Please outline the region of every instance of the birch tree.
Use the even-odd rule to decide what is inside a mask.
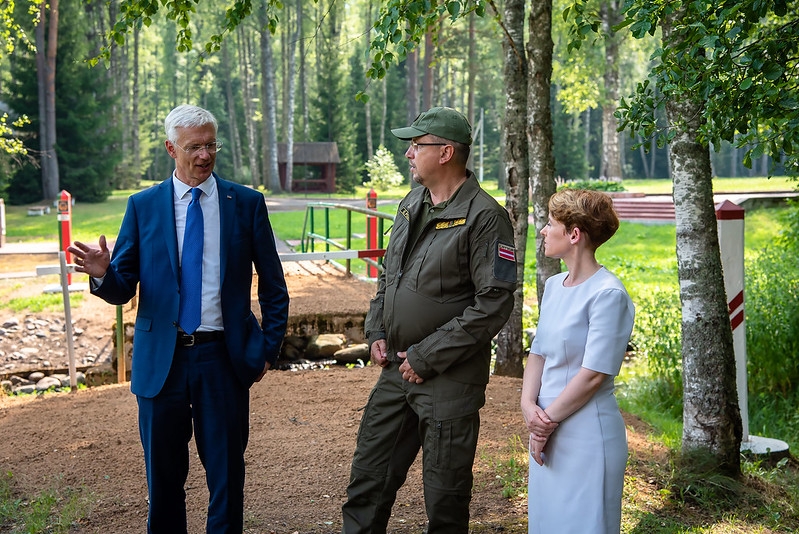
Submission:
[[[700,142],[703,104],[699,95],[685,95],[682,99],[669,98],[665,104],[669,129],[672,133],[670,149],[676,224],[678,270],[682,318],[683,400],[683,452],[689,456],[707,450],[715,457],[720,470],[736,476],[740,474],[739,450],[742,436],[742,429],[736,389],[735,358],[723,279],[713,197],[709,147]],[[663,48],[685,46],[685,36],[677,29],[685,20],[685,9],[676,9],[662,20]]]
[[[537,301],[541,302],[546,280],[560,271],[560,260],[546,257],[544,247],[544,239],[540,231],[548,222],[548,201],[556,189],[554,178],[554,159],[552,151],[552,123],[550,106],[553,44],[551,35],[552,21],[552,0],[532,0],[530,7],[527,52],[528,70],[527,113],[527,132],[529,148],[532,208],[535,232],[536,252],[536,281]]]
[[[259,12],[260,60],[262,77],[261,98],[262,122],[261,126],[264,157],[262,184],[274,193],[281,191],[278,169],[277,144],[277,118],[276,105],[275,72],[272,48],[272,35],[273,27],[270,27],[267,13],[268,9],[268,1],[264,0]]]
[[[526,132],[527,80],[527,66],[524,41],[524,10],[525,0],[506,0],[502,17],[504,65],[503,77],[507,95],[502,139],[505,181],[506,205],[514,230],[514,240],[516,248],[517,287],[514,293],[514,306],[508,321],[498,334],[495,374],[520,377],[523,372],[522,361],[524,346],[522,323],[524,300],[524,276],[529,210],[529,148]]]
[[[255,110],[253,90],[253,84],[251,80],[252,47],[249,35],[241,25],[237,28],[238,46],[238,61],[240,77],[243,91],[243,104],[245,119],[245,128],[247,133],[249,172],[252,187],[258,187],[260,180],[258,153],[256,149],[258,145],[255,119]]]

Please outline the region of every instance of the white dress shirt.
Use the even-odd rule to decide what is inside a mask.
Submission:
[[[223,323],[221,307],[221,271],[220,220],[219,197],[216,180],[213,175],[197,187],[204,192],[200,197],[200,204],[202,209],[204,226],[203,241],[201,323],[197,330],[204,331],[223,330]],[[182,262],[183,241],[185,230],[187,209],[191,199],[190,187],[178,179],[173,172],[175,224],[179,256]]]

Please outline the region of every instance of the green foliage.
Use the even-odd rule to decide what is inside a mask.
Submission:
[[[682,3],[677,7],[664,0],[630,0],[625,5],[626,19],[620,27],[628,27],[635,38],[651,35],[667,20],[674,38],[656,52],[657,62],[648,81],[641,83],[629,99],[623,99],[616,114],[621,127],[640,133],[644,138],[656,137],[661,147],[675,135],[674,130],[666,130],[656,123],[655,110],[661,108],[666,100],[679,101],[688,99],[704,103],[699,141],[718,148],[723,140],[746,149],[744,165],[751,168],[752,160],[766,154],[779,161],[784,156],[783,162],[790,175],[799,172],[799,104],[795,89],[798,77],[794,67],[799,59],[799,18],[794,10],[787,12],[787,1],[765,2],[758,0]]]
[[[41,533],[66,534],[73,531],[78,521],[86,517],[91,508],[95,496],[81,488],[75,488],[64,486],[60,479],[56,478],[51,485],[32,497],[17,496],[12,488],[13,474],[7,471],[0,479],[0,529],[11,534],[32,534]]]
[[[681,309],[677,292],[672,288],[655,287],[632,295],[636,308],[636,318],[631,343],[634,348],[634,357],[637,364],[644,366],[645,386],[649,402],[663,408],[667,413],[679,418],[682,414],[682,361],[680,333],[681,329]]]
[[[718,459],[707,450],[696,450],[681,454],[672,473],[671,484],[671,490],[673,495],[682,502],[720,511],[730,510],[734,508],[744,496],[746,490],[740,481],[718,473]]]
[[[370,181],[364,183],[364,186],[370,186],[374,188],[378,191],[385,191],[395,187],[402,185],[405,180],[404,176],[400,173],[394,161],[393,156],[382,144],[377,150],[372,159],[368,160],[365,164]]]
[[[421,42],[427,32],[438,27],[442,20],[448,19],[451,24],[461,17],[473,12],[481,17],[485,15],[486,4],[482,2],[472,2],[468,0],[446,0],[440,3],[421,2],[414,0],[389,0],[381,9],[378,19],[374,25],[374,36],[371,46],[373,52],[372,63],[366,74],[370,79],[382,79],[393,64],[402,62],[413,48]]]
[[[582,129],[581,121],[574,120],[574,116],[567,113],[564,105],[560,103],[563,96],[563,91],[557,91],[553,107],[552,119],[553,123],[553,141],[552,146],[555,163],[555,174],[561,179],[569,181],[575,180],[589,175],[589,169],[590,165],[586,157],[586,152],[583,146],[583,140],[585,133]]]
[[[501,494],[503,498],[509,499],[524,498],[527,494],[528,454],[526,442],[518,435],[514,434],[509,439],[508,445],[501,458],[489,458],[485,459],[492,465],[501,486]]]
[[[198,13],[195,5],[199,1],[155,0],[123,0],[119,5],[120,13],[115,23],[106,36],[107,45],[102,48],[99,55],[90,60],[92,67],[102,59],[108,61],[111,56],[111,49],[116,46],[121,46],[125,43],[127,34],[135,27],[150,26],[163,5],[164,10],[162,14],[168,19],[174,21],[177,27],[175,46],[179,52],[187,52],[193,50],[194,40],[192,17]],[[203,47],[206,54],[211,54],[220,50],[225,36],[235,30],[252,12],[252,0],[236,0],[226,9],[221,33],[211,35]],[[267,14],[267,26],[272,35],[276,31],[278,20],[277,14],[283,7],[281,0],[264,0],[263,6]]]
[[[25,31],[15,19],[15,1],[4,1],[0,3],[0,58],[12,55],[16,48],[18,43],[21,43],[29,49],[33,49],[34,45],[29,39]],[[33,20],[38,15],[38,11],[32,4],[28,13]]]
[[[45,294],[29,297],[19,297],[8,300],[3,306],[14,312],[18,312],[25,311],[29,313],[54,312],[63,311],[64,307],[62,293],[54,293],[50,294]],[[83,299],[83,294],[75,294],[70,297],[72,305],[78,305]]]
[[[312,123],[316,131],[313,136],[317,141],[337,142],[340,160],[336,170],[336,188],[338,192],[351,193],[362,181],[357,174],[361,163],[357,161],[355,123],[351,120],[352,88],[345,68],[347,64],[340,44],[342,7],[334,2],[323,22],[323,30],[318,37],[321,56],[316,73],[318,87],[325,88],[312,99],[314,118]]]
[[[88,202],[104,201],[110,192],[116,164],[121,158],[120,131],[111,116],[114,101],[110,97],[110,80],[105,70],[91,70],[80,60],[88,54],[91,32],[87,15],[78,0],[63,0],[60,4],[59,35],[56,72],[56,150],[59,166],[59,188],[68,190],[75,199]],[[16,112],[32,117],[30,124],[20,130],[25,136],[26,149],[34,155],[40,150],[38,133],[40,125],[35,55],[29,51],[20,49],[15,54],[12,70],[13,82],[9,84],[7,101]],[[26,159],[15,174],[8,189],[9,203],[18,204],[37,202],[42,198],[41,173],[38,166]],[[75,91],[76,87],[91,88],[90,98],[85,91]]]
[[[558,186],[558,190],[565,189],[587,189],[608,192],[621,192],[626,190],[621,182],[606,180],[574,180],[565,182]]]
[[[0,117],[0,152],[12,155],[25,155],[27,152],[21,139],[14,137],[14,131],[9,125],[9,117],[7,113],[3,113]],[[12,127],[21,128],[30,123],[30,119],[25,114],[10,122]]]
[[[749,387],[749,424],[750,434],[783,440],[788,444],[791,451],[796,451],[799,446],[799,412],[796,408],[799,404],[799,387],[784,394],[776,394],[766,391],[760,391],[754,388],[750,382]]]
[[[799,204],[795,204],[788,213],[786,228],[773,244],[765,248],[751,263],[746,270],[746,332],[750,390],[754,392],[784,395],[799,388],[799,271],[796,267],[796,259],[799,255],[799,227],[796,223],[799,218]]]

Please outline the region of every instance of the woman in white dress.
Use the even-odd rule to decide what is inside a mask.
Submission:
[[[547,282],[541,304],[539,322],[524,374],[521,403],[523,416],[530,435],[530,464],[528,484],[528,533],[533,534],[616,534],[620,532],[622,491],[628,451],[625,426],[614,395],[614,378],[620,370],[633,325],[634,307],[622,283],[595,259],[595,250],[615,233],[619,225],[610,197],[602,192],[565,189],[553,195],[549,203],[549,222],[542,230],[546,256],[563,260],[568,271],[551,277]]]

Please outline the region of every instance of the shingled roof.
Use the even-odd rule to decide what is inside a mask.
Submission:
[[[295,165],[302,164],[316,164],[339,163],[340,160],[336,142],[302,142],[293,144],[293,162]],[[287,143],[278,143],[278,163],[287,163]]]

